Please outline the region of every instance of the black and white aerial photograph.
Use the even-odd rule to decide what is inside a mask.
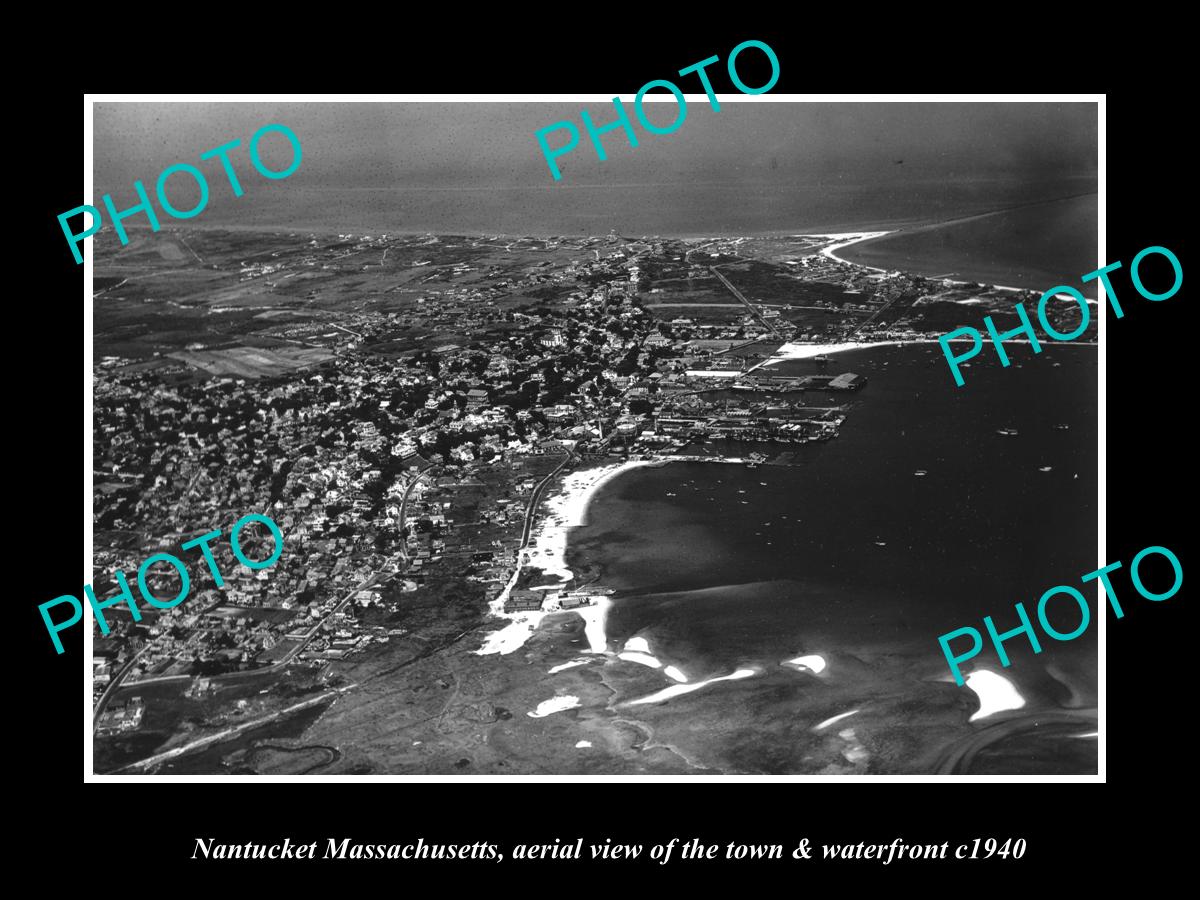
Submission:
[[[689,84],[683,124],[663,135],[678,107],[670,92],[646,95],[647,129],[623,94],[630,127],[588,132],[617,120],[613,105],[591,101],[96,101],[92,107],[92,187],[104,226],[76,244],[92,276],[91,585],[98,602],[129,594],[75,625],[90,632],[90,772],[98,776],[652,776],[1097,776],[1100,685],[1097,622],[1072,640],[1050,640],[1034,613],[1044,592],[1097,569],[1100,363],[1097,280],[1102,186],[1097,102],[812,100],[721,90],[719,111]],[[1058,284],[1080,291],[1044,305],[1048,323],[1071,340],[1048,339],[1036,314],[1042,294]],[[1081,613],[1068,599],[1048,610],[1058,632],[1072,632]],[[1034,625],[995,646],[984,617],[1002,634],[1021,627],[1020,602]],[[1038,331],[1039,351],[1022,332],[1021,303]],[[944,343],[938,338],[965,327],[983,336]],[[983,320],[1008,337],[997,353]]]

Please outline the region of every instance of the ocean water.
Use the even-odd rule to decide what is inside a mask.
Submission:
[[[895,269],[926,275],[946,275],[962,280],[972,280],[1042,290],[1059,285],[1073,286],[1089,297],[1096,298],[1095,282],[1084,284],[1080,277],[1108,261],[1097,261],[1098,195],[1092,194],[955,219],[948,222],[904,228],[882,238],[853,245],[840,254],[844,259],[880,268]]]
[[[429,186],[363,188],[314,186],[299,179],[260,185],[253,195],[235,198],[214,192],[202,216],[172,228],[295,231],[301,234],[495,234],[537,236],[604,235],[686,237],[777,235],[885,230],[893,234],[842,250],[844,258],[871,266],[1037,289],[1063,284],[1078,286],[1088,297],[1095,297],[1095,284],[1080,285],[1079,276],[1096,268],[1097,202],[1095,178],[1082,177],[1041,180],[945,177],[933,178],[858,172],[855,177],[814,182],[785,177],[671,181],[635,184],[591,184],[574,181],[533,186],[479,179]],[[115,249],[116,237],[106,229],[95,240]],[[181,189],[177,202],[185,207],[199,200]]]
[[[533,134],[553,121],[577,120],[584,104],[600,122],[611,120],[610,104],[516,101],[483,103],[99,103],[95,111],[94,179],[98,193],[111,192],[119,205],[133,202],[132,185],[237,135],[244,141],[266,122],[286,122],[303,142],[303,164],[285,179],[263,179],[251,170],[244,145],[234,155],[245,193],[235,198],[215,162],[204,168],[212,187],[207,205],[196,218],[170,224],[181,228],[240,227],[334,232],[547,235],[600,234],[698,236],[877,230],[933,224],[1097,191],[1097,109],[1089,103],[726,103],[719,112],[694,103],[679,134],[643,135],[635,148],[618,133],[606,136],[604,161],[583,143],[560,160],[564,177],[554,181]],[[969,275],[972,264],[1031,266],[1045,259],[1074,278],[1081,272],[1073,251],[1077,234],[1095,236],[1095,220],[1065,221],[1045,209],[1033,216],[997,219],[988,235],[971,228],[939,250],[944,260],[914,255],[915,268],[927,264]],[[199,186],[187,178],[172,180],[173,203],[184,210],[199,201]],[[279,171],[294,155],[286,140],[263,142],[268,166]],[[977,251],[981,240],[993,247],[990,256]],[[104,241],[112,230],[105,227],[94,240]]]
[[[371,190],[314,188],[282,182],[262,188],[252,199],[213,197],[200,220],[189,220],[188,227],[213,228],[232,227],[363,234],[404,233],[547,235],[603,235],[692,237],[895,230],[899,234],[846,249],[846,258],[876,266],[1033,288],[1059,283],[1077,284],[1079,274],[1095,269],[1096,195],[1054,200],[1095,190],[1094,179],[1038,181],[892,179],[826,183],[712,182],[617,185],[562,183],[536,187],[481,183],[442,187],[384,188]]]
[[[751,667],[758,677],[704,688],[682,701],[639,708],[659,732],[724,769],[778,772],[814,771],[813,726],[821,719],[855,709],[859,741],[873,735],[871,771],[932,771],[958,741],[969,740],[987,721],[967,722],[979,705],[971,690],[953,685],[937,636],[992,615],[1001,631],[1019,624],[1013,605],[1021,600],[1031,612],[1046,588],[1073,583],[1097,567],[1097,356],[1094,348],[1059,345],[1035,357],[1019,351],[1011,368],[980,362],[966,371],[966,386],[955,388],[938,347],[893,347],[840,354],[830,369],[867,375],[837,440],[805,447],[797,467],[678,463],[630,471],[606,485],[588,507],[588,524],[571,534],[569,562],[599,573],[604,584],[619,589],[607,626],[612,647],[636,635],[647,639],[654,654],[695,681]],[[1096,625],[1070,644],[1045,639],[1041,656],[1020,640],[1009,641],[1010,668],[1002,668],[990,646],[970,664],[1007,677],[1026,703],[1021,715],[1042,712],[1063,717],[1062,734],[1048,735],[1025,717],[1002,727],[1013,730],[976,757],[975,770],[1027,772],[1095,770],[1095,742],[1074,736],[1089,729],[1072,726],[1096,698]],[[821,679],[779,667],[785,659],[818,654],[829,664]],[[705,737],[701,724],[736,721],[742,724],[724,739]],[[1078,621],[1070,603],[1050,616],[1060,630],[1070,632]],[[746,746],[745,733],[760,734],[760,745]]]

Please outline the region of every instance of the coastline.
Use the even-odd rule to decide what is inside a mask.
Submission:
[[[550,582],[531,586],[529,590],[551,590],[570,584],[577,576],[565,561],[570,530],[586,524],[586,510],[592,499],[603,486],[620,475],[637,468],[660,467],[676,462],[743,465],[752,461],[741,457],[714,457],[679,455],[632,460],[601,465],[568,473],[555,493],[542,501],[542,505],[549,508],[533,528],[528,545],[521,550],[517,566],[501,593],[488,604],[490,617],[502,620],[507,623],[486,635],[476,655],[509,654],[521,648],[533,635],[547,616],[568,612],[577,614],[584,620],[589,654],[611,655],[605,625],[612,601],[606,597],[590,605],[567,610],[552,608],[530,611],[506,612],[504,607],[526,567],[538,568]],[[677,681],[685,681],[686,677],[667,672],[668,676]],[[574,661],[556,669],[560,671],[574,667]],[[649,653],[649,647],[641,647],[642,652]],[[633,648],[627,647],[622,652],[627,653]]]
[[[805,678],[799,683],[806,686],[811,678],[818,678],[828,685],[829,696],[839,696],[839,706],[832,705],[827,711],[813,707],[813,722],[834,715],[845,715],[859,707],[861,698],[855,693],[868,677],[873,671],[858,668],[860,662],[852,654],[839,656],[837,651],[846,649],[831,639],[827,647],[809,634],[823,633],[819,622],[801,623],[796,632],[798,644],[790,654],[775,656],[769,654],[721,655],[718,663],[706,655],[700,640],[707,641],[713,646],[723,643],[724,633],[721,629],[710,629],[695,642],[680,638],[672,630],[677,622],[685,622],[690,614],[700,617],[708,607],[694,606],[691,612],[674,598],[664,597],[663,605],[671,611],[662,615],[643,613],[626,613],[627,608],[633,611],[639,603],[648,608],[659,603],[659,598],[650,595],[673,593],[677,590],[682,595],[692,593],[698,598],[703,598],[702,591],[689,586],[675,589],[661,585],[652,563],[645,558],[654,551],[649,549],[662,538],[669,544],[672,536],[666,531],[646,533],[631,528],[627,532],[631,537],[623,538],[614,531],[617,552],[595,557],[594,540],[587,540],[582,533],[573,540],[584,540],[588,545],[587,559],[570,557],[577,566],[596,564],[601,575],[608,565],[622,566],[620,545],[625,539],[641,541],[636,551],[637,563],[647,573],[640,583],[656,585],[642,589],[625,583],[615,599],[615,606],[607,623],[609,639],[618,659],[631,664],[627,669],[634,670],[629,682],[611,653],[603,668],[614,673],[605,683],[618,689],[610,708],[640,717],[643,709],[655,726],[671,720],[673,728],[677,724],[668,713],[651,712],[660,704],[682,704],[685,711],[695,698],[704,695],[692,693],[700,687],[711,685],[713,691],[734,698],[748,696],[747,692],[757,690],[755,675],[766,676],[763,690],[773,690],[782,683],[773,665],[792,670]],[[1009,672],[1000,670],[992,671],[981,661],[975,675],[967,683],[952,690],[944,686],[940,689],[944,700],[950,704],[952,695],[957,694],[960,698],[952,702],[965,708],[960,727],[978,729],[992,726],[1026,707],[1038,711],[1052,707],[1053,699],[1048,698],[1032,677],[1012,678]],[[694,479],[700,482],[713,481],[726,475],[720,470],[712,471],[696,470],[699,474],[685,468],[683,473],[673,478],[669,470],[664,470],[663,476],[647,471],[630,478],[638,485],[611,492],[616,496],[610,517],[610,507],[603,498],[592,512],[591,518],[597,529],[611,530],[619,527],[621,506],[637,507],[641,495],[661,497],[663,491],[676,491],[674,484]],[[652,690],[654,674],[645,669],[655,670],[662,675],[667,662],[678,668],[670,674],[680,687],[673,686],[664,678],[660,689]],[[922,680],[938,681],[933,672],[926,672],[924,656],[914,654],[903,663],[919,666]],[[888,652],[881,652],[879,659],[888,659],[887,665],[880,664],[879,671],[891,672],[891,653],[900,658],[891,644],[890,631],[885,642]],[[800,354],[810,356],[831,351],[831,345],[800,345]],[[1084,357],[1092,356],[1096,343],[1069,342],[1060,346],[1087,346]],[[884,424],[897,429],[891,434],[903,436],[901,429],[906,423],[888,418]],[[854,344],[836,348],[840,350],[871,349],[881,343],[868,343],[860,345]],[[806,521],[818,523],[824,521],[822,513],[814,509],[812,518],[807,510],[804,515]],[[756,504],[755,489],[749,485],[737,484],[749,488],[746,498],[752,509]],[[852,615],[856,598],[839,600]],[[758,477],[776,484],[764,468],[762,476],[746,476],[753,480]],[[782,527],[794,528],[800,526],[775,521],[773,531]],[[800,521],[794,510],[783,508],[792,520]],[[663,552],[700,552],[699,547],[694,551],[688,551],[685,545],[680,545],[683,550],[675,551],[666,548]],[[733,529],[739,534],[754,530],[752,526]],[[829,456],[842,455],[841,445],[836,442],[830,446],[840,451]],[[936,347],[938,340],[920,341],[928,347]],[[893,351],[897,353],[918,353],[923,361],[925,356],[914,348],[910,351]],[[880,534],[894,547],[894,535]],[[737,592],[730,593],[731,605],[736,606]],[[688,461],[688,457],[671,456],[671,460]],[[901,345],[914,341],[893,341],[888,344]],[[918,484],[934,484],[920,479],[913,479]],[[691,625],[680,625],[681,633],[691,633],[684,631]],[[615,568],[613,573],[620,572],[625,577],[624,568]],[[636,671],[638,666],[645,667],[640,677]],[[864,720],[872,723],[865,727],[873,727],[875,723],[867,716]],[[751,621],[751,611],[747,609],[747,621]],[[914,371],[925,366],[913,364]],[[1056,442],[1060,436],[1050,432]],[[740,482],[743,476],[733,472]],[[735,686],[724,681],[738,681]],[[767,532],[764,541],[773,536]],[[729,625],[730,630],[736,629],[737,625]],[[734,511],[745,507],[735,506]],[[733,493],[726,487],[726,494]],[[1066,478],[1072,478],[1068,470]],[[846,447],[852,451],[858,448]]]
[[[1064,239],[1065,234],[1094,231],[1096,193],[1090,191],[931,221],[906,223],[889,232],[870,236],[846,234],[847,242],[830,250],[829,258],[876,272],[903,272],[927,277],[951,286],[982,284],[1003,292],[1040,294],[1054,285],[1074,285],[1086,295],[1095,293],[1093,285],[1079,284],[1080,276],[1074,274],[1104,264],[1093,256],[1094,248]],[[1053,252],[1036,252],[1019,255],[1006,251],[1014,236],[1037,230],[1046,235]],[[862,244],[843,257],[838,252],[855,244]],[[1023,286],[997,283],[1018,279]],[[1089,303],[1095,303],[1099,297],[1088,296]]]
[[[883,237],[897,232],[893,231],[856,232],[840,233],[816,233],[796,235],[798,237],[820,237],[837,239],[835,243],[829,245],[820,251],[820,255],[840,263],[887,274],[891,271],[884,269],[851,262],[837,255],[837,251],[857,243]]]
[[[576,235],[562,230],[541,232],[525,231],[520,233],[500,230],[458,229],[356,225],[351,224],[335,227],[304,222],[288,224],[231,223],[216,221],[163,226],[157,233],[180,235],[188,231],[246,233],[278,237],[316,238],[331,240],[344,237],[353,240],[389,238],[460,238],[479,241],[517,240],[556,241],[605,238],[609,232],[601,230]],[[632,240],[665,239],[695,241],[744,238],[769,240],[783,238],[814,237],[836,239],[834,243],[817,252],[833,261],[883,275],[907,272],[905,268],[883,268],[852,260],[838,254],[856,244],[911,234],[999,214],[1021,207],[1002,207],[995,210],[938,220],[920,219],[888,222],[894,226],[884,230],[828,232],[803,228],[710,232],[620,233],[620,238]],[[994,283],[988,278],[965,279],[935,278],[946,285],[985,284],[996,290],[1015,293],[1040,293],[1035,287],[1021,287]],[[148,236],[154,233],[149,227],[129,226],[131,234],[143,229]],[[110,264],[116,261],[99,259],[98,264]],[[1094,305],[1098,301],[1089,297],[1088,302]],[[876,228],[885,227],[883,222],[877,222]]]
[[[835,238],[840,240],[822,249],[820,255],[843,264],[883,274],[901,273],[902,269],[885,269],[850,260],[837,255],[837,251],[842,250],[855,244],[881,238],[904,231],[904,228],[888,231],[840,233],[797,235],[796,236]],[[934,279],[946,284],[960,286],[971,284],[990,284],[991,289],[1008,292],[1025,293],[1038,293],[1034,289],[995,284],[984,281],[971,281],[947,278]],[[1090,304],[1097,302],[1089,299]]]
[[[541,503],[548,508],[532,529],[529,543],[521,550],[516,569],[503,590],[489,605],[490,615],[508,622],[485,637],[483,645],[475,652],[479,655],[498,654],[505,655],[520,649],[536,631],[545,617],[565,611],[556,609],[506,613],[504,607],[525,568],[535,567],[557,582],[533,586],[533,589],[548,589],[568,584],[575,579],[575,573],[566,565],[565,558],[569,530],[586,524],[586,509],[592,498],[604,484],[626,471],[641,467],[662,464],[660,460],[628,460],[574,471],[564,475],[562,485]],[[611,601],[605,599],[593,605],[570,610],[584,619],[590,654],[607,653],[607,639],[604,626]]]
[[[746,375],[758,369],[789,361],[810,359],[817,356],[837,354],[858,350],[866,350],[888,346],[931,345],[939,345],[940,339],[915,339],[911,340],[891,340],[871,342],[849,342],[837,344],[786,342],[781,345],[771,357],[746,370]],[[1053,346],[1097,346],[1097,342],[1077,340],[1057,345],[1047,343],[1043,345],[1043,349]],[[971,338],[950,338],[946,343],[972,343]],[[1005,343],[1028,344],[1028,339],[1012,339]]]
[[[531,662],[552,693],[527,721],[566,719],[587,722],[597,735],[608,714],[647,724],[707,766],[738,766],[738,752],[710,757],[686,741],[688,716],[701,715],[716,722],[726,715],[736,720],[746,699],[795,693],[806,720],[805,737],[819,754],[832,754],[838,766],[857,766],[866,746],[876,756],[870,737],[891,724],[889,707],[863,703],[886,680],[915,673],[921,682],[943,682],[921,656],[899,654],[891,647],[862,663],[855,650],[826,637],[817,622],[798,624],[790,647],[722,656],[715,662],[702,645],[678,638],[667,623],[625,614],[640,599],[623,589],[614,599],[578,610],[551,610],[503,615],[503,602],[493,602],[494,632],[477,653],[509,653],[524,648],[516,663]],[[720,470],[696,470],[671,478],[666,462],[740,463],[744,459],[656,455],[651,459],[606,464],[558,476],[546,488],[553,493],[541,502],[528,544],[520,558],[521,574],[508,583],[510,590],[530,578],[526,566],[544,569],[530,588],[604,576],[605,563],[585,554],[564,559],[568,542],[585,541],[587,533],[572,534],[570,529],[593,521],[598,529],[612,528],[603,500],[588,516],[588,507],[601,488],[624,472],[641,467],[664,467],[664,479],[646,469],[631,482],[715,481],[726,474]],[[1033,678],[1016,678],[981,663],[961,686],[912,687],[942,705],[927,710],[930,727],[954,727],[964,740],[973,740],[985,729],[1005,729],[1010,721],[1056,709]],[[879,347],[882,343],[795,346],[801,356]],[[558,611],[579,613],[585,624],[586,648],[575,620],[555,619],[533,644],[528,643],[546,616]],[[636,505],[642,490],[632,486],[611,492]],[[915,739],[941,753],[930,733],[913,725]],[[572,642],[556,637],[557,623],[570,622]],[[705,637],[722,644],[726,636],[718,629]],[[887,753],[879,751],[880,766],[893,764]],[[557,698],[579,697],[577,707]],[[672,614],[687,618],[682,607]],[[609,693],[593,692],[599,684]]]

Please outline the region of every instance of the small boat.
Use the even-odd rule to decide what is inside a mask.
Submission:
[[[914,472],[914,476],[923,476],[928,475],[927,470],[919,469]]]
[[[1011,428],[1002,428],[997,430],[997,434],[1005,436],[1018,436],[1018,430]]]
[[[1060,423],[1055,425],[1056,430],[1069,430],[1069,425],[1065,423]]]
[[[1042,467],[1039,467],[1039,471],[1044,473],[1046,472],[1050,472],[1053,468],[1050,466],[1046,466]]]
[[[886,546],[886,542],[878,541],[874,541],[875,545],[881,547]]]
[[[826,364],[831,361],[829,356],[823,354],[813,357],[815,363]]]

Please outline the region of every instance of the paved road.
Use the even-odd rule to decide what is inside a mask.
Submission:
[[[850,332],[846,336],[846,340],[854,340],[859,331],[864,327],[870,324],[879,316],[883,313],[899,300],[912,296],[901,294],[894,297],[878,310],[873,313],[869,318],[859,324]]]
[[[434,468],[434,464],[430,464],[423,468],[408,486],[402,498],[399,520],[399,530],[402,538],[400,556],[407,563],[408,559],[406,545],[406,541],[403,539],[406,522],[407,506],[411,494],[417,483],[429,472]]]
[[[698,302],[694,303],[676,302],[662,303],[645,304],[643,308],[652,309],[680,308],[687,307],[692,308],[737,309],[743,306],[739,303],[708,303]]]
[[[778,338],[782,339],[783,337],[774,325],[768,321],[750,301],[742,295],[740,291],[721,274],[715,266],[710,266],[709,269],[750,311],[762,325],[768,329]]]
[[[328,322],[330,326],[343,331],[352,335],[360,339],[363,339],[363,335],[359,333],[353,331],[349,329],[332,322]]]
[[[246,668],[237,672],[225,672],[211,678],[225,681],[279,671],[290,663],[312,640],[328,619],[343,608],[355,594],[370,587],[397,556],[408,563],[408,554],[401,543],[401,551],[388,558],[363,582],[350,589],[345,596],[308,631],[304,638],[279,661],[260,668]],[[92,716],[92,729],[95,733],[95,726],[108,701],[112,699],[117,687],[136,659],[144,653],[148,643],[122,669],[101,697]],[[433,467],[432,463],[423,469],[406,489],[400,507],[400,530],[403,535],[404,519],[408,506],[408,499],[416,485]],[[168,682],[186,682],[193,678],[187,674],[178,674],[178,676],[159,676],[155,678],[142,678],[129,686],[140,686],[148,684],[162,684]]]
[[[112,698],[124,678],[132,668],[137,659],[149,648],[150,644],[148,641],[134,656],[130,658],[118,673],[114,676],[94,707],[93,716],[93,735],[95,735],[100,717],[108,703]]]
[[[535,516],[541,493],[552,478],[556,476],[568,462],[574,459],[574,454],[569,452],[558,466],[541,480],[534,488],[526,511],[521,541],[517,552],[524,549],[528,541]]]
[[[356,593],[373,585],[389,564],[398,557],[407,563],[407,555],[403,542],[400,552],[391,557],[365,580],[351,590],[324,616],[306,633],[301,642],[277,662],[269,666],[226,673],[211,677],[221,681],[233,680],[239,677],[255,676],[277,671],[288,665],[311,641],[326,621],[342,609]],[[94,725],[103,709],[115,691],[117,685],[127,672],[137,655],[122,670],[102,697],[94,713]],[[403,532],[407,503],[414,487],[435,465],[431,464],[424,468],[408,486],[402,500],[399,529]],[[129,686],[139,686],[176,681],[191,680],[191,674],[155,677],[134,682]],[[146,650],[144,646],[138,655]]]
[[[310,628],[298,645],[289,650],[287,654],[274,664],[258,668],[242,670],[211,676],[210,680],[223,682],[276,672],[286,667],[307,645],[316,635],[324,623],[344,607],[356,593],[373,585],[391,561],[397,558],[400,554],[395,554],[365,580],[349,590],[343,598],[327,613]],[[130,683],[128,687],[140,687],[146,685],[176,681],[190,681],[194,676],[184,675],[161,676],[143,679]]]

